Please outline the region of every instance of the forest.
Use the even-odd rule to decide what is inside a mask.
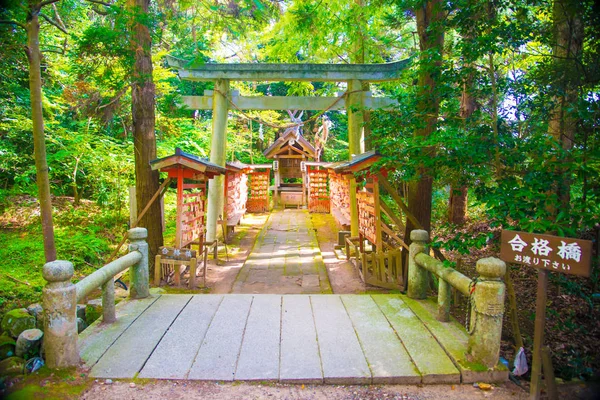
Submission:
[[[411,60],[399,80],[369,85],[373,96],[388,96],[398,101],[393,110],[365,110],[365,146],[384,155],[380,167],[394,171],[388,177],[425,229],[432,232],[433,245],[445,254],[449,264],[469,269],[476,258],[498,254],[501,229],[552,234],[595,241],[590,278],[553,274],[550,279],[546,341],[551,348],[557,376],[565,380],[598,379],[600,355],[596,341],[600,334],[600,263],[598,258],[600,227],[600,7],[594,0],[307,0],[5,0],[0,9],[0,287],[0,313],[39,300],[44,282],[40,272],[44,263],[57,258],[73,261],[78,278],[103,265],[129,226],[128,187],[147,185],[146,201],[158,186],[158,176],[144,170],[144,162],[173,153],[176,147],[201,157],[210,157],[212,111],[192,111],[182,106],[182,96],[199,95],[214,88],[212,83],[181,80],[167,62],[167,55],[195,63],[304,63],[367,64]],[[227,161],[266,163],[263,152],[278,136],[290,117],[284,111],[229,111]],[[345,83],[301,82],[232,82],[232,88],[244,95],[277,96],[334,96],[347,90]],[[513,265],[511,270],[517,294],[521,330],[527,351],[533,344],[536,277],[535,270]],[[324,161],[348,160],[348,117],[345,111],[326,111],[331,130],[322,155]],[[323,120],[315,111],[306,111],[303,134],[312,144]],[[513,358],[511,324],[506,317],[504,357]],[[162,229],[157,229],[150,249],[162,245]],[[144,226],[158,226],[152,209]]]

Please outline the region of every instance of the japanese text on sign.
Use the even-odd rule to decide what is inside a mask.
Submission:
[[[563,238],[555,236],[503,230],[502,234],[501,257],[504,261],[570,274],[585,276],[589,276],[592,243],[586,240]]]

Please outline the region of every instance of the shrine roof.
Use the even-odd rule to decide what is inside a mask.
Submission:
[[[272,158],[285,152],[292,152],[296,154],[301,154],[306,156],[309,158],[314,158],[316,154],[315,148],[301,135],[297,137],[295,132],[290,131],[277,139],[270,147],[263,151],[263,154],[268,158]]]
[[[332,169],[339,174],[347,174],[359,172],[369,168],[376,162],[380,160],[383,157],[376,150],[372,150],[353,157],[352,160],[338,163],[331,164],[326,166],[327,168]]]
[[[235,172],[239,172],[250,167],[246,164],[242,163],[238,161],[234,161],[236,162],[227,162],[226,165],[226,169],[229,171]]]
[[[150,161],[151,168],[154,170],[166,171],[175,167],[181,167],[195,171],[195,172],[204,173],[211,175],[220,175],[226,173],[226,168],[220,166],[209,161],[208,160],[189,153],[184,152],[179,148],[177,148],[174,154],[168,156]]]

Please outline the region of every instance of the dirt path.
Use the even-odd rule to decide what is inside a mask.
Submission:
[[[141,399],[155,400],[170,399],[210,399],[227,400],[250,399],[347,400],[381,400],[385,399],[412,400],[447,399],[463,399],[467,400],[486,399],[528,399],[528,394],[520,388],[511,383],[499,386],[488,392],[483,391],[470,385],[443,385],[407,386],[401,385],[355,386],[321,385],[244,384],[183,381],[153,381],[145,384],[136,384],[132,388],[129,382],[116,382],[110,385],[105,385],[101,382],[95,383],[92,388],[80,397],[84,400],[126,399]]]

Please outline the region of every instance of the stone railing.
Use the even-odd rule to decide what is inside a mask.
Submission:
[[[489,368],[495,368],[499,360],[500,342],[504,309],[505,286],[502,280],[505,274],[506,266],[502,260],[495,258],[485,258],[477,261],[476,269],[479,276],[476,280],[471,279],[452,268],[446,266],[440,261],[428,255],[429,233],[423,230],[412,230],[411,235],[411,242],[409,254],[408,287],[408,297],[416,299],[426,299],[429,286],[428,272],[435,274],[439,279],[438,296],[438,308],[437,319],[446,323],[450,319],[451,287],[468,297],[471,305],[468,353],[473,359]]]
[[[103,322],[110,323],[116,321],[114,279],[115,275],[130,268],[130,297],[136,299],[149,297],[148,246],[146,242],[147,232],[146,228],[133,228],[128,233],[130,242],[128,254],[104,266],[75,284],[71,282],[74,272],[73,264],[69,261],[59,260],[47,263],[43,266],[43,277],[48,282],[43,290],[43,306],[45,314],[44,323],[44,346],[47,365],[51,368],[60,368],[76,366],[79,362],[77,321],[76,312],[77,303],[97,288],[102,287]]]

